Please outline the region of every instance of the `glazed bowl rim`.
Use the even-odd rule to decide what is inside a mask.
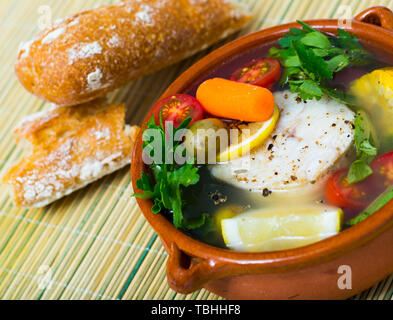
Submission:
[[[393,226],[393,200],[364,221],[355,226],[342,231],[336,235],[310,245],[294,249],[271,252],[249,253],[233,251],[212,246],[192,238],[174,227],[161,213],[156,215],[151,212],[152,200],[137,199],[138,204],[147,220],[159,235],[167,251],[171,251],[171,246],[174,242],[181,250],[193,257],[231,264],[245,265],[258,267],[253,271],[258,273],[273,272],[279,272],[283,268],[287,269],[295,267],[300,263],[304,266],[330,259],[338,255],[342,255],[372,240]],[[161,97],[166,97],[176,93],[181,93],[199,78],[202,70],[212,70],[211,66],[218,66],[230,58],[243,53],[247,50],[276,40],[291,28],[300,26],[296,23],[288,23],[255,32],[235,40],[217,49],[194,64],[171,84]],[[390,40],[390,50],[393,54],[393,32],[367,23],[352,20],[352,26],[345,29],[358,35],[361,40],[375,46],[386,44],[389,40],[382,40],[386,35]],[[140,177],[141,172],[146,169],[141,159],[142,132],[138,138],[134,148],[132,159],[132,181],[135,192],[139,192],[135,181]],[[338,20],[328,19],[321,20],[310,20],[304,21],[317,29],[326,32],[333,33],[337,30]],[[146,127],[146,123],[151,117],[151,109],[143,123],[142,128]]]

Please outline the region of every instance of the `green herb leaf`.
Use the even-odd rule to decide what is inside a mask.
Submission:
[[[135,193],[131,196],[134,197],[142,199],[151,199],[155,196],[154,195],[153,193],[148,191],[144,191],[144,193]]]
[[[299,20],[297,20],[297,24],[298,23],[302,26],[305,31],[310,32],[318,32],[318,31],[307,24]]]
[[[350,54],[347,55],[350,63],[350,66],[365,66],[373,62],[374,59],[373,56],[368,53],[362,49],[353,49]]]
[[[374,129],[370,119],[365,111],[361,110],[357,114],[355,120],[355,131],[354,136],[357,159],[351,166],[347,178],[349,183],[351,184],[359,182],[370,176],[373,172],[371,168],[368,164],[373,160],[378,153],[378,148],[373,144],[375,144],[373,136]]]
[[[289,68],[285,68],[283,74],[283,75],[280,81],[280,85],[283,86],[288,83],[290,82],[294,82],[299,81],[298,85],[302,85],[300,84],[305,80],[306,76],[299,68],[295,67],[291,67]]]
[[[288,56],[284,61],[284,65],[289,68],[292,67],[300,67],[301,65],[301,63],[299,57],[296,55],[292,56]]]
[[[329,70],[328,65],[322,57],[316,55],[312,50],[308,50],[306,46],[302,42],[298,41],[293,41],[293,45],[296,52],[302,65],[302,69],[314,80],[327,79],[333,79],[333,71]]]
[[[185,218],[184,223],[184,225],[186,229],[191,230],[199,229],[200,228],[208,223],[208,221],[211,217],[209,214],[203,213],[199,219],[187,220]]]
[[[355,104],[355,98],[353,95],[347,94],[341,91],[335,89],[331,89],[326,87],[322,87],[321,90],[330,97],[342,103],[347,105],[354,106]]]
[[[341,71],[343,69],[348,66],[350,62],[349,61],[346,55],[338,55],[328,61],[327,64],[330,71],[335,72]]]
[[[294,87],[297,89],[293,90],[293,91],[298,93],[300,98],[304,100],[307,100],[315,98],[318,100],[322,99],[323,93],[319,85],[315,82],[311,80],[306,80],[302,82],[300,86],[296,86],[293,82],[291,86],[292,90]]]
[[[321,33],[317,31],[314,31],[307,34],[302,37],[301,41],[304,45],[321,49],[329,49],[331,46],[330,42],[328,37]]]
[[[350,106],[354,106],[355,104],[355,98],[353,95],[347,94],[339,90],[322,87],[321,90],[327,95],[331,98],[337,101]]]
[[[374,140],[374,136],[372,133],[374,130],[372,123],[369,117],[365,111],[361,110],[357,112],[355,120],[355,145],[357,153],[357,158],[366,160],[372,157],[377,155],[377,149],[373,144]]]
[[[278,42],[282,48],[288,48],[291,46],[291,42],[295,40],[299,40],[303,38],[302,37],[306,35],[307,33],[300,29],[292,28],[290,29],[290,33],[284,34],[286,35],[282,38],[278,40]]]
[[[136,183],[138,188],[145,192],[142,194],[134,194],[133,196],[145,199],[154,199],[154,204],[151,212],[158,213],[165,209],[173,213],[173,222],[176,228],[188,228],[184,221],[182,209],[183,207],[182,195],[183,189],[199,182],[198,168],[194,166],[195,159],[189,159],[184,165],[180,166],[175,163],[174,157],[178,147],[182,144],[182,141],[174,141],[174,137],[178,131],[189,127],[192,119],[189,118],[183,121],[178,128],[174,128],[172,123],[166,123],[166,129],[160,118],[160,126],[156,124],[153,116],[148,123],[146,128],[159,130],[161,142],[163,159],[166,160],[159,163],[154,162],[150,167],[153,173],[155,184],[153,184],[151,178],[147,174],[142,173],[141,177]],[[154,150],[153,141],[145,141],[144,150]],[[200,224],[206,219],[201,217]],[[168,143],[168,139],[172,139],[171,143]],[[172,144],[172,147],[167,147]],[[193,226],[192,222],[190,225]],[[168,133],[173,132],[173,134]]]
[[[162,203],[159,199],[155,199],[154,204],[152,208],[152,212],[155,214],[157,214],[161,212],[164,208],[163,209]]]
[[[331,41],[333,45],[340,48],[349,49],[362,49],[362,46],[359,41],[356,35],[352,34],[349,32],[339,28],[338,31],[338,36],[336,37],[332,37]]]
[[[141,178],[136,182],[137,188],[144,191],[144,193],[134,194],[133,196],[138,198],[145,199],[152,199],[154,196],[154,191],[151,180],[150,175],[149,177],[146,173],[142,172]]]
[[[353,184],[359,182],[363,180],[372,174],[373,172],[369,165],[363,160],[356,160],[351,166],[348,175],[347,179],[349,184]]]
[[[370,141],[366,140],[367,141],[363,141],[360,146],[360,151],[365,155],[368,157],[372,157],[377,156],[378,152],[378,149],[372,145],[371,145]]]
[[[175,227],[179,229],[183,227],[183,222],[182,205],[181,194],[179,188],[173,188],[172,192],[175,192],[170,195],[172,205],[173,213],[173,223]]]
[[[353,105],[354,101],[352,96],[347,95],[343,92],[330,88],[327,84],[329,80],[333,78],[334,74],[350,66],[363,66],[369,64],[372,60],[372,56],[364,50],[357,37],[346,31],[339,29],[337,37],[330,37],[320,32],[299,20],[298,22],[303,28],[293,28],[278,41],[281,48],[274,47],[270,49],[270,56],[280,60],[281,64],[285,67],[280,83],[281,87],[289,84],[292,92],[298,93],[301,98],[306,100],[317,99],[321,99],[322,95],[321,92],[338,101],[348,104]],[[319,86],[318,91],[315,85]]]
[[[322,57],[322,58],[330,56],[329,55],[329,51],[327,50],[315,48],[316,49],[312,49],[315,55]]]
[[[192,186],[190,185],[195,185],[199,180],[198,168],[190,164],[186,164],[179,169],[173,172],[171,177],[170,178],[177,182],[181,185],[185,187]]]
[[[184,120],[179,126],[176,130],[177,131],[188,128],[192,120],[192,118],[188,118]]]

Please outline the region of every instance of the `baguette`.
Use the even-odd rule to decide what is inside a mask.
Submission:
[[[25,157],[4,176],[3,182],[11,186],[15,203],[22,207],[43,207],[129,164],[134,142],[139,131],[139,127],[129,127],[124,125],[125,109],[124,104],[108,104],[103,100],[98,100],[83,105],[71,107],[59,107],[27,117],[15,130],[17,142],[26,141],[32,149],[30,155]]]
[[[28,91],[48,101],[60,106],[70,106],[84,103],[102,96],[142,76],[150,74],[190,56],[243,27],[252,17],[233,0],[125,0],[116,5],[106,6],[83,12],[57,22],[51,27],[21,46],[15,68],[18,79]]]

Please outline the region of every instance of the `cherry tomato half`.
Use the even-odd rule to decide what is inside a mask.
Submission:
[[[379,157],[372,163],[371,167],[373,170],[376,177],[377,183],[382,185],[381,186],[385,189],[393,185],[393,152],[389,152],[389,153],[384,154]]]
[[[328,182],[325,195],[328,202],[333,205],[353,211],[361,211],[367,207],[378,195],[382,191],[379,187],[374,187],[374,179],[370,177],[358,183],[350,185],[347,180],[348,168],[337,172],[332,175]]]
[[[251,84],[263,87],[270,89],[273,89],[274,83],[280,78],[281,72],[281,67],[278,59],[264,58],[249,63],[239,69],[231,76],[230,80],[240,82]]]
[[[201,104],[193,97],[188,95],[182,94],[178,94],[165,98],[157,102],[153,109],[153,114],[155,118],[156,123],[159,124],[160,122],[160,116],[164,124],[169,121],[172,122],[175,128],[179,127],[182,122],[188,118],[192,118],[191,124],[202,119],[203,119],[203,108]]]

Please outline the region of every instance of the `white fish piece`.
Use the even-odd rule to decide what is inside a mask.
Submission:
[[[275,92],[275,101],[280,110],[280,118],[274,131],[267,141],[259,147],[251,151],[250,155],[223,163],[210,166],[211,173],[216,178],[237,187],[255,192],[272,191],[287,191],[308,188],[315,184],[320,185],[331,172],[347,164],[352,160],[354,152],[354,125],[355,113],[345,105],[326,97],[320,100],[304,101],[300,100],[297,95],[288,91]]]

